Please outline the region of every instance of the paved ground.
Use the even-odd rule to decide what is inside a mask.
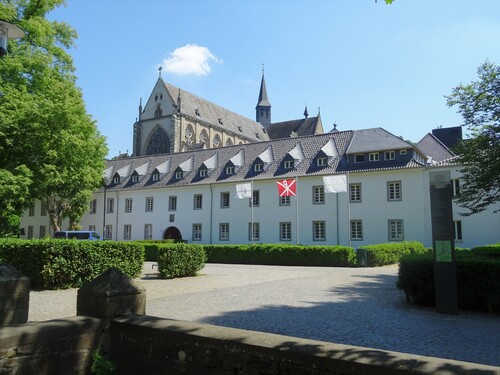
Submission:
[[[150,263],[145,263],[143,279],[137,280],[147,289],[147,314],[156,316],[287,335],[324,341],[481,363],[500,367],[500,316],[467,312],[462,312],[458,315],[445,315],[436,313],[433,309],[410,307],[405,304],[404,295],[396,289],[397,266],[375,268],[332,268],[259,266],[207,264],[198,277],[169,280],[156,280]],[[60,291],[31,292],[29,320],[34,321],[73,316],[76,312],[76,289]]]

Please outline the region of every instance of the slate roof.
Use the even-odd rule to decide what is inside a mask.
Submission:
[[[421,139],[416,146],[429,158],[429,163],[438,163],[456,157],[456,155],[445,146],[437,137],[430,133],[429,133]]]
[[[121,176],[120,182],[116,184],[110,179],[107,190],[160,188],[202,184],[212,184],[253,180],[277,179],[316,175],[330,175],[353,170],[353,165],[347,164],[346,151],[357,137],[359,142],[368,135],[375,135],[381,132],[387,133],[380,128],[373,132],[363,131],[342,131],[318,135],[261,142],[218,148],[170,154],[120,158],[107,161],[106,176],[114,176],[117,171],[129,171],[129,176]],[[397,164],[391,163],[384,168],[381,164],[375,165],[370,169],[368,165],[364,170],[377,170],[421,167],[425,166],[409,156],[409,160],[401,161]],[[316,157],[325,155],[323,147],[332,155],[331,161],[323,166],[317,166]],[[269,163],[266,168],[256,172],[253,167],[258,157],[266,159]],[[131,176],[137,168],[143,173],[146,164],[149,171],[136,182],[131,182]],[[284,160],[297,160],[292,169],[285,169]],[[227,165],[236,166],[233,174],[227,175],[225,170]],[[201,177],[199,170],[208,167],[212,170],[208,173]],[[176,180],[176,172],[184,171],[183,178]],[[392,146],[391,138],[387,136],[388,144]],[[156,179],[151,178],[155,170],[157,174]]]
[[[321,117],[318,115],[317,117],[313,117],[300,119],[281,122],[275,123],[270,124],[266,129],[270,139],[280,139],[287,138],[293,136],[298,136],[298,137],[318,134],[323,132]]]
[[[391,150],[408,149],[412,147],[410,144],[381,128],[369,128],[371,129],[358,130],[356,131],[352,141],[347,151],[348,154],[357,154],[371,152]]]
[[[213,103],[193,94],[183,90],[166,82],[159,78],[163,83],[172,100],[175,105],[179,104],[178,98],[180,94],[180,113],[190,117],[204,121],[210,124],[215,128],[225,129],[234,133],[257,141],[268,140],[269,138],[261,124]]]

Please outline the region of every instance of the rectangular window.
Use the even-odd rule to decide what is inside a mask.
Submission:
[[[294,166],[294,161],[292,160],[287,160],[285,161],[284,162],[284,169],[292,169]]]
[[[260,239],[260,223],[256,222],[252,223],[249,223],[248,229],[249,239],[251,241],[259,241]]]
[[[283,196],[279,197],[279,205],[282,206],[290,206],[290,196]]]
[[[454,237],[455,241],[461,241],[463,240],[462,233],[462,223],[460,220],[456,220],[455,222],[454,220]]]
[[[105,230],[105,231],[104,235],[106,240],[112,240],[113,231],[112,226],[113,225],[106,225]]]
[[[407,150],[400,150],[399,153],[401,155],[407,155]]]
[[[263,168],[263,165],[260,163],[258,163],[254,165],[254,172],[261,172]]]
[[[326,239],[326,232],[325,221],[313,221],[313,241],[325,241]]]
[[[183,178],[183,172],[181,171],[177,171],[175,174],[175,179],[179,180]]]
[[[453,195],[454,197],[459,195],[460,193],[460,179],[458,178],[451,180],[453,189]]]
[[[351,240],[360,241],[358,240],[363,240],[362,221],[360,220],[351,220],[350,224],[351,236]]]
[[[206,177],[207,174],[207,170],[205,169],[200,169],[199,172],[199,177]]]
[[[223,208],[229,208],[230,206],[230,193],[228,192],[221,192],[220,197],[220,207]]]
[[[387,197],[388,201],[402,201],[401,182],[399,181],[393,181],[387,183]]]
[[[145,207],[145,211],[148,212],[153,212],[154,197],[147,197],[146,200]]]
[[[158,173],[154,173],[152,176],[152,180],[155,181],[159,181],[160,179],[160,174]]]
[[[152,238],[153,233],[152,224],[145,224],[144,229],[144,239],[147,240],[151,240]]]
[[[94,225],[89,225],[88,228],[89,231],[96,231],[96,226]]]
[[[369,160],[370,162],[374,162],[379,161],[379,154],[378,152],[376,153],[369,153]]]
[[[133,175],[132,178],[132,182],[133,182],[135,183],[139,181],[139,176],[137,175]]]
[[[349,185],[350,196],[349,194],[351,204],[352,203],[357,203],[361,202],[361,196],[362,198],[361,191],[361,183],[353,183]]]
[[[175,214],[170,214],[169,217],[169,222],[174,222],[175,220]]]
[[[90,206],[89,213],[92,214],[96,214],[97,208],[97,199],[94,199],[90,201]]]
[[[34,232],[33,227],[31,224],[29,227],[28,225],[27,237],[28,239],[32,239],[34,235],[33,232]]]
[[[281,222],[280,225],[280,240],[283,241],[291,241],[291,223],[289,222]]]
[[[384,159],[387,160],[394,160],[395,158],[395,151],[385,151],[384,154]]]
[[[225,170],[226,175],[230,175],[234,174],[234,166],[227,166]]]
[[[113,213],[114,211],[114,198],[107,198],[106,212],[109,213]]]
[[[45,225],[41,225],[39,228],[39,237],[43,239],[44,237],[45,239],[46,233],[46,227]]]
[[[318,157],[316,160],[316,164],[318,167],[325,166],[326,166],[327,162],[326,164],[326,157]]]
[[[32,203],[29,207],[28,211],[28,215],[30,216],[34,216],[35,212],[35,203]]]
[[[252,200],[250,201],[250,205],[254,207],[258,207],[260,203],[260,197],[259,190],[253,190],[252,195]]]
[[[202,194],[195,194],[193,198],[193,209],[196,210],[201,210],[202,208]]]
[[[41,202],[41,216],[47,216],[47,206],[45,202]]]
[[[176,211],[177,205],[177,197],[175,196],[169,196],[169,211]]]
[[[364,162],[364,154],[356,154],[354,157],[354,162],[356,163],[360,163]]]
[[[195,241],[201,241],[202,239],[202,224],[193,224],[192,229],[192,240]]]
[[[325,199],[324,186],[314,186],[313,189],[313,204],[323,204],[325,203]]]
[[[114,177],[113,180],[113,184],[119,184],[120,182],[120,177],[118,176],[116,177]]]
[[[131,238],[132,230],[132,226],[130,224],[126,224],[125,226],[124,224],[124,232],[123,236],[124,240],[130,240]]]
[[[131,213],[132,211],[132,205],[133,201],[132,198],[126,198],[125,201],[125,212],[127,213]]]
[[[389,220],[388,223],[388,237],[389,241],[403,241],[404,239],[403,226],[403,220],[398,219],[396,220]]]
[[[220,223],[219,228],[219,240],[222,241],[229,241],[229,223]]]

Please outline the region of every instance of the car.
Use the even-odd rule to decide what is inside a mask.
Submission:
[[[56,231],[54,234],[53,238],[58,239],[66,239],[87,240],[101,240],[103,239],[97,232],[93,231]]]

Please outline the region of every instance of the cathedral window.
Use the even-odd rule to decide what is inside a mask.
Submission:
[[[226,144],[226,146],[232,146],[233,144],[232,140],[231,139],[227,139]]]
[[[219,135],[216,135],[213,140],[213,147],[219,147],[221,142]]]
[[[185,138],[186,144],[190,145],[191,146],[194,142],[194,133],[191,127],[187,127],[185,134]]]
[[[199,138],[199,140],[203,143],[205,143],[207,140],[208,136],[205,130],[203,130],[200,135]]]

